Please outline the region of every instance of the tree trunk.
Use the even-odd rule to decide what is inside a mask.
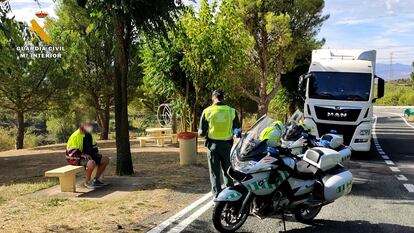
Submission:
[[[200,89],[195,85],[195,100],[192,113],[191,116],[191,130],[192,132],[196,132],[197,130],[197,117],[199,101],[199,93]]]
[[[18,149],[23,149],[24,143],[24,132],[25,128],[24,123],[24,113],[22,112],[17,112],[16,114],[17,120],[17,131],[15,148]]]
[[[128,111],[127,84],[128,72],[128,49],[129,43],[128,32],[126,32],[125,20],[123,17],[122,12],[116,9],[112,16],[115,35],[115,64],[114,68],[115,82],[114,88],[115,106],[115,116],[116,138],[117,156],[116,175],[130,175],[134,173],[130,148],[129,134]]]
[[[100,135],[100,139],[103,140],[108,140],[109,128],[110,113],[110,109],[109,107],[105,107],[105,108],[103,111],[99,112],[100,124],[101,131]]]
[[[175,112],[173,112],[172,115],[172,128],[171,126],[173,134],[176,134],[177,132],[177,116]]]
[[[268,108],[268,104],[269,104],[267,100],[265,99],[267,98],[264,98],[260,97],[260,102],[258,104],[258,110],[257,119],[258,119],[264,115],[267,114]]]

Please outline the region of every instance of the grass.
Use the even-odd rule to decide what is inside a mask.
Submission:
[[[55,197],[57,198],[52,198],[48,199],[45,203],[46,206],[51,207],[63,206],[68,200],[68,198],[63,198]]]
[[[207,192],[209,188],[208,174],[205,153],[199,156],[198,166],[180,167],[178,153],[175,148],[154,148],[155,152],[145,152],[133,153],[134,168],[137,173],[133,175],[146,181],[136,190],[116,198],[102,200],[93,198],[88,199],[72,198],[57,196],[52,197],[27,195],[52,186],[58,183],[57,179],[45,179],[37,175],[57,166],[52,157],[61,155],[60,153],[46,154],[34,154],[30,157],[10,157],[4,165],[13,164],[13,169],[0,169],[0,176],[7,185],[0,186],[0,232],[145,232],[160,222],[197,198],[199,194]],[[112,157],[111,163],[106,174],[113,175],[115,170],[115,149],[105,150],[105,154]],[[10,179],[9,183],[6,179]]]
[[[43,189],[51,187],[58,184],[58,180],[56,179],[47,179],[47,180],[39,182],[27,183],[19,183],[7,185],[4,185],[0,186],[0,205],[6,202],[14,199],[17,197],[25,195],[36,192]]]

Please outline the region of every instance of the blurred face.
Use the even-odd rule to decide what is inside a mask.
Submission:
[[[93,129],[93,125],[89,122],[87,122],[83,124],[83,129],[86,131],[84,132],[91,133],[92,133]]]
[[[217,103],[218,102],[218,98],[217,97],[213,95],[211,98],[211,99],[213,103]]]

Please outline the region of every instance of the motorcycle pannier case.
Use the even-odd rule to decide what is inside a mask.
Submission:
[[[341,156],[337,151],[327,148],[319,147],[315,147],[311,149],[306,150],[303,160],[316,167],[322,170],[322,171],[326,171],[334,167],[341,162]]]
[[[343,137],[335,134],[326,134],[321,137],[321,140],[325,140],[329,141],[329,146],[334,149],[342,145],[343,145],[344,142]]]
[[[343,169],[339,169],[338,171],[328,175],[324,176],[322,180],[324,185],[324,196],[325,200],[330,202],[333,201],[338,198],[347,194],[351,191],[352,185],[352,174],[350,171]]]

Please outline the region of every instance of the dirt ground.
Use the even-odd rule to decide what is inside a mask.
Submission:
[[[132,142],[132,155],[135,172],[134,176],[146,180],[129,194],[113,200],[52,197],[34,197],[27,195],[57,184],[57,179],[46,179],[43,172],[66,164],[64,157],[64,145],[58,145],[19,151],[0,152],[0,232],[145,232],[167,217],[172,215],[182,207],[195,200],[198,194],[209,192],[208,169],[205,150],[200,144],[197,165],[181,167],[179,163],[179,154],[177,146],[137,148],[137,142]],[[114,142],[100,142],[100,151],[111,158],[111,163],[105,175],[115,175],[116,152]]]

